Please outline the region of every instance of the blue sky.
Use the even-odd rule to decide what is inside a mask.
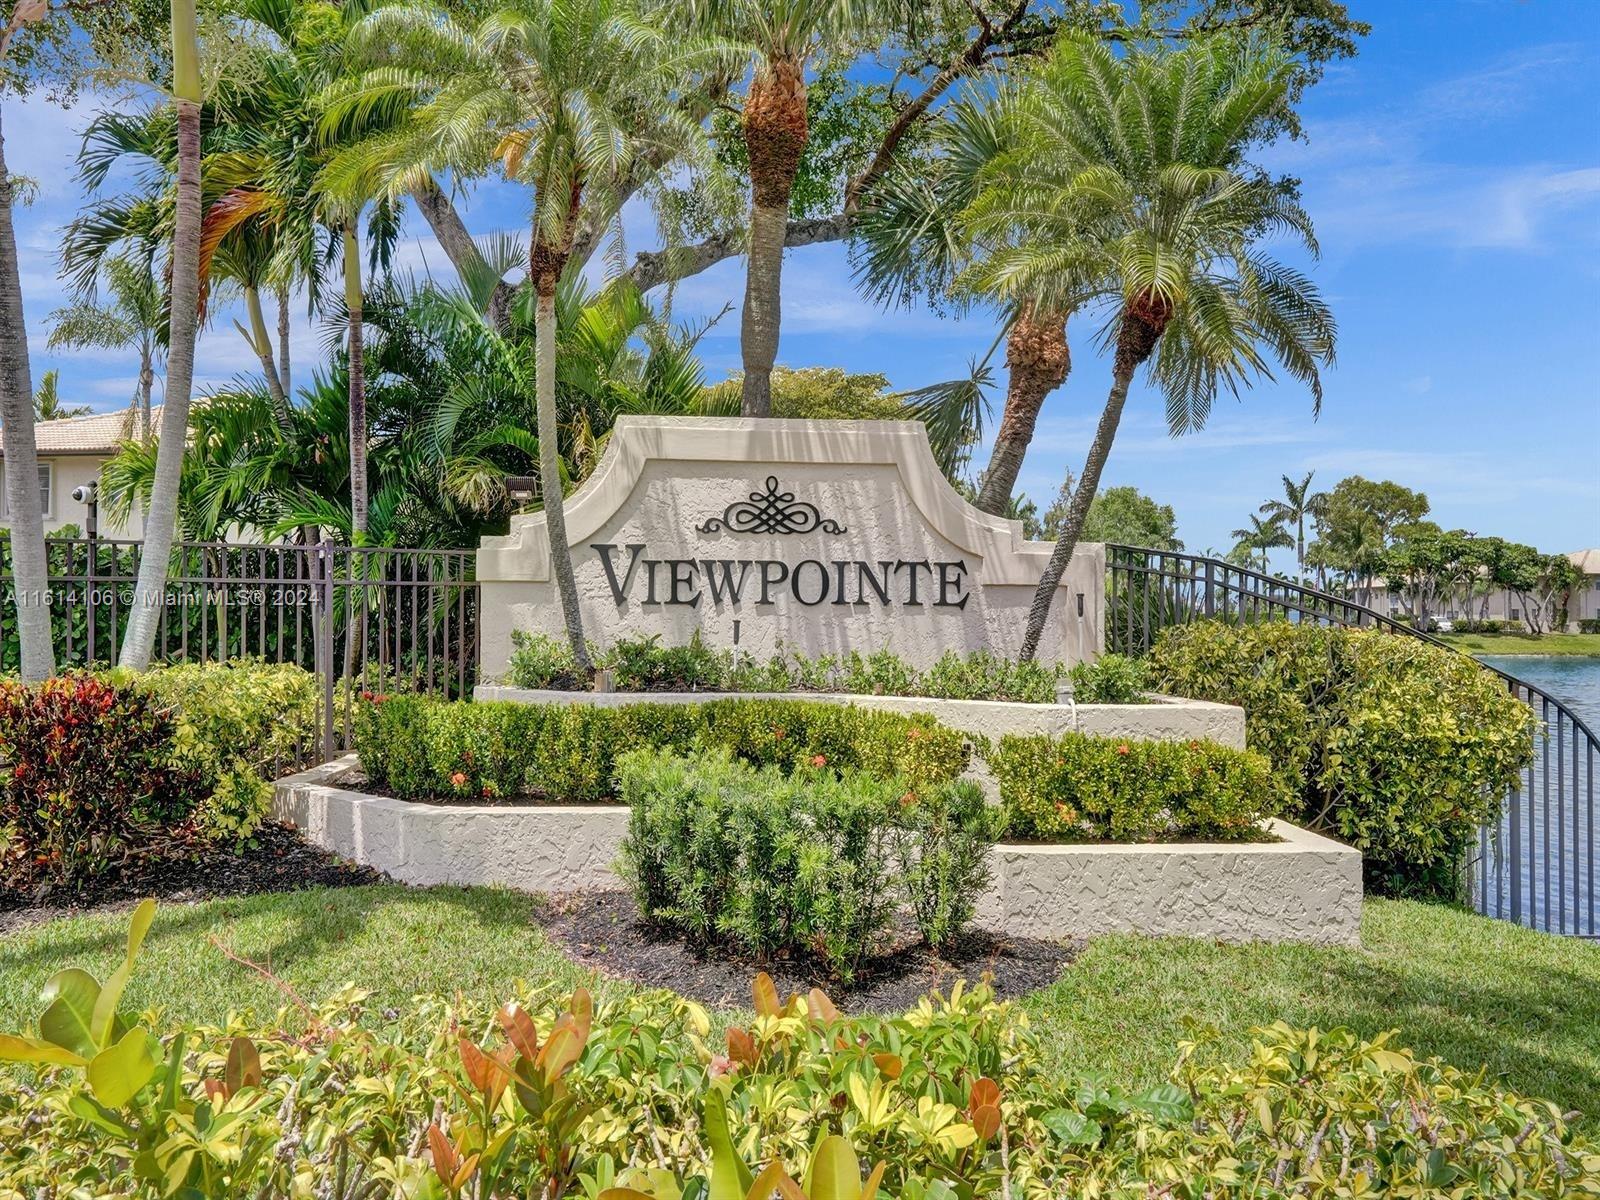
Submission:
[[[1342,332],[1320,419],[1313,421],[1309,396],[1297,386],[1262,383],[1239,400],[1220,399],[1207,430],[1176,441],[1166,435],[1159,398],[1136,387],[1104,483],[1134,485],[1177,509],[1180,535],[1191,549],[1220,548],[1286,474],[1315,470],[1321,487],[1354,472],[1426,490],[1440,523],[1535,543],[1550,552],[1600,544],[1600,0],[1353,0],[1352,11],[1375,26],[1358,59],[1334,66],[1303,104],[1307,140],[1270,148],[1271,166],[1298,176],[1323,248],[1313,273],[1334,307]],[[958,374],[993,341],[996,323],[983,313],[954,321],[920,308],[882,313],[855,296],[842,246],[792,250],[785,264],[782,363],[883,372],[896,387],[911,388]],[[46,317],[64,298],[54,267],[60,230],[81,201],[69,172],[88,104],[66,111],[41,101],[7,102],[5,133],[11,169],[41,183],[40,198],[18,221],[34,374],[59,366],[67,398],[106,411],[124,406],[133,388],[136,362],[105,352],[62,354],[45,351]],[[1046,404],[1020,485],[1047,504],[1066,469],[1077,472],[1109,381],[1109,361],[1095,353],[1088,321],[1072,331],[1073,374]],[[712,314],[742,296],[743,261],[732,259],[679,286],[672,311],[679,320]],[[197,375],[203,388],[248,370],[254,359],[224,313],[201,338]],[[524,225],[527,201],[512,188],[490,185],[468,197],[462,209],[474,234]],[[719,379],[739,362],[736,309],[701,342],[710,376]],[[412,219],[402,258],[412,267],[450,268],[419,219]],[[297,370],[319,359],[320,333],[298,321]],[[649,248],[649,220],[628,224],[637,248]]]

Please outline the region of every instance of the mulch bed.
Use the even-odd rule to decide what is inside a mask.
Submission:
[[[754,974],[765,969],[781,993],[802,993],[820,985],[843,1011],[899,1014],[911,1008],[932,988],[948,991],[959,978],[974,984],[988,974],[1000,999],[1016,997],[1053,983],[1081,949],[1080,945],[1000,935],[973,929],[946,959],[920,945],[913,928],[897,931],[893,947],[864,966],[848,989],[831,980],[817,964],[786,960],[760,962],[724,952],[700,950],[642,923],[631,895],[621,891],[592,891],[552,897],[537,908],[535,919],[574,960],[603,974],[642,985],[665,987],[713,1007],[748,1007]]]
[[[371,868],[350,863],[304,841],[290,826],[268,822],[256,833],[257,847],[234,853],[209,848],[192,856],[142,860],[128,865],[116,876],[97,885],[90,896],[53,895],[40,899],[0,887],[0,935],[40,922],[94,911],[124,908],[149,895],[172,904],[223,897],[292,891],[314,887],[353,887],[383,882],[387,876]]]

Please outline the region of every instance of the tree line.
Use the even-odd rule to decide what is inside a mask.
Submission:
[[[1352,54],[1365,28],[1331,0],[1204,0],[1203,4],[851,0],[394,0],[172,0],[171,5],[25,0],[14,8],[1,61],[13,91],[122,87],[122,100],[91,122],[77,165],[92,200],[65,232],[61,262],[80,299],[54,322],[60,344],[115,345],[139,352],[144,412],[155,366],[166,367],[161,423],[118,460],[120,502],[145,509],[146,549],[121,662],[147,665],[167,560],[190,494],[216,520],[267,481],[280,485],[265,527],[306,540],[332,530],[358,544],[395,536],[431,504],[465,527],[505,500],[500,479],[512,468],[536,465],[569,640],[581,664],[586,654],[565,535],[563,499],[620,411],[706,411],[733,398],[694,379],[696,328],[673,327],[642,297],[734,255],[745,256],[738,412],[772,415],[784,249],[848,239],[860,287],[883,301],[996,311],[1003,333],[969,377],[904,395],[952,471],[982,436],[983,391],[1002,343],[1008,385],[990,460],[974,481],[979,506],[1005,513],[1043,400],[1068,378],[1067,322],[1094,321],[1111,373],[1098,428],[1064,510],[1019,652],[1034,654],[1060,577],[1082,537],[1135,374],[1146,371],[1177,435],[1204,424],[1217,391],[1247,386],[1275,364],[1321,399],[1320,371],[1333,361],[1335,323],[1311,278],[1266,253],[1267,240],[1317,247],[1294,184],[1257,166],[1251,152],[1298,127],[1294,104],[1329,61]],[[51,671],[31,387],[12,215],[17,186],[0,162],[0,393],[24,675]],[[195,339],[216,307],[236,298],[261,379],[190,412]],[[523,188],[530,216],[524,237],[473,237],[457,202],[489,177]],[[393,271],[392,255],[406,206],[423,215],[458,275],[453,288],[415,284]],[[302,301],[338,335],[332,364],[295,388],[288,347],[289,305]],[[619,230],[627,203],[647,204],[663,233],[663,248],[629,255]],[[578,276],[598,255],[612,282],[588,296]]]

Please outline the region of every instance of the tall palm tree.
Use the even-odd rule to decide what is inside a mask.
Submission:
[[[1085,35],[1067,34],[1018,102],[1032,134],[972,209],[977,227],[1016,232],[1019,243],[976,268],[984,282],[1005,293],[1055,296],[1065,309],[1096,301],[1109,311],[1103,338],[1113,351],[1112,385],[1060,534],[1029,611],[1020,657],[1035,655],[1059,584],[1078,542],[1136,373],[1146,362],[1166,402],[1169,427],[1177,435],[1204,422],[1220,385],[1232,390],[1269,370],[1264,352],[1309,386],[1320,405],[1319,366],[1332,361],[1335,329],[1331,315],[1310,279],[1261,253],[1257,244],[1267,233],[1291,235],[1315,252],[1309,217],[1284,192],[1240,161],[1261,122],[1283,112],[1292,75],[1291,63],[1279,53],[1202,42],[1172,54],[1135,52],[1122,59]]]
[[[172,96],[177,118],[177,173],[172,245],[168,364],[156,472],[147,512],[139,572],[119,657],[120,666],[143,671],[149,664],[157,631],[176,524],[199,318],[199,260],[201,225],[200,113],[202,100],[195,0],[172,0]]]
[[[104,273],[109,296],[103,303],[84,297],[50,314],[51,331],[46,345],[52,348],[101,348],[117,350],[136,349],[140,364],[138,381],[132,402],[138,438],[147,441],[151,432],[152,391],[155,374],[165,357],[164,336],[167,324],[163,292],[147,262],[127,253],[114,255],[106,260]]]
[[[747,273],[741,330],[743,375],[741,412],[748,417],[771,415],[770,377],[778,349],[781,315],[781,271],[791,196],[809,135],[806,71],[812,58],[833,39],[867,31],[898,6],[881,0],[690,0],[695,17],[713,31],[742,41],[754,54],[754,69],[740,116],[752,187],[747,249]]]
[[[469,27],[448,12],[417,7],[380,8],[354,26],[351,53],[380,64],[333,87],[324,98],[326,124],[333,128],[386,108],[408,107],[409,120],[333,160],[321,183],[332,195],[401,195],[419,179],[454,169],[471,176],[494,168],[531,189],[533,214],[527,276],[535,296],[536,406],[540,477],[554,575],[572,654],[586,672],[590,667],[566,529],[558,444],[556,296],[580,226],[610,222],[634,166],[646,152],[663,160],[705,161],[704,132],[670,101],[701,70],[726,64],[726,51],[670,34],[650,18],[655,11],[631,0],[513,0]]]
[[[1013,149],[1012,91],[989,80],[974,88],[971,96],[950,107],[933,131],[934,160],[896,171],[878,187],[873,204],[859,215],[856,229],[860,254],[857,276],[869,293],[882,302],[905,301],[917,290],[962,306],[993,302],[994,297],[957,287],[975,278],[963,269],[991,254],[998,244],[973,235],[961,218],[978,193],[986,169]],[[1007,305],[1005,338],[1008,390],[1000,424],[975,502],[984,511],[1002,515],[1009,511],[1016,482],[1045,397],[1064,382],[1070,368],[1065,313],[1026,297]]]
[[[1258,511],[1286,526],[1292,526],[1295,530],[1294,544],[1297,564],[1297,578],[1303,585],[1306,577],[1306,522],[1308,518],[1314,520],[1326,509],[1327,495],[1323,493],[1310,491],[1315,471],[1308,471],[1298,483],[1286,475],[1281,477],[1284,494],[1282,499],[1270,499],[1262,504]]]
[[[93,410],[87,406],[68,406],[62,403],[59,388],[59,370],[52,369],[44,373],[34,396],[34,412],[36,421],[46,421],[70,419],[91,414]]]
[[[1293,547],[1296,543],[1281,521],[1274,516],[1265,520],[1253,514],[1248,517],[1249,525],[1235,530],[1230,534],[1236,539],[1237,547],[1249,551],[1259,551],[1261,555],[1260,567],[1263,572],[1269,570],[1269,553],[1271,549]]]

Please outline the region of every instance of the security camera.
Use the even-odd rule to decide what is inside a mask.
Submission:
[[[97,483],[91,482],[73,489],[72,496],[73,500],[86,504],[95,500],[97,493]]]

